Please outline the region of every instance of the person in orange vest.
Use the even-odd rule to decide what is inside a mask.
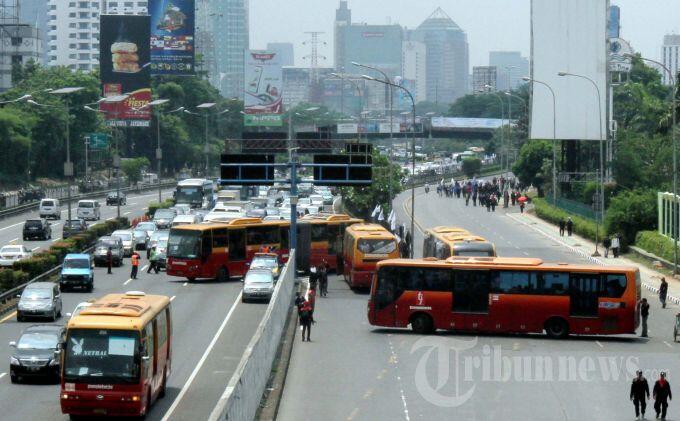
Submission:
[[[137,275],[139,267],[140,255],[136,252],[138,251],[134,251],[131,257],[132,266],[131,271],[131,279],[137,279]]]

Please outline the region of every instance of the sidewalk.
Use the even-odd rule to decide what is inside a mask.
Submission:
[[[680,305],[680,280],[674,278],[640,265],[633,261],[624,257],[614,258],[610,251],[610,258],[604,258],[604,251],[601,245],[598,249],[603,256],[597,257],[591,256],[595,248],[594,242],[574,234],[570,237],[566,235],[563,237],[559,236],[559,228],[541,219],[534,215],[526,212],[522,214],[518,213],[507,213],[506,215],[517,222],[521,223],[568,248],[591,261],[592,263],[607,266],[626,265],[638,267],[641,274],[642,286],[653,293],[658,294],[658,287],[661,282],[660,278],[665,276],[668,283],[668,292],[667,301]]]

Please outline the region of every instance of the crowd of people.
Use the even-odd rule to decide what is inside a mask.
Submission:
[[[527,196],[522,193],[520,185],[517,179],[513,178],[506,178],[502,176],[498,178],[496,176],[489,180],[480,180],[476,178],[461,181],[455,180],[448,182],[443,179],[436,185],[436,193],[441,197],[464,199],[467,207],[471,202],[473,207],[480,206],[487,209],[488,212],[495,212],[497,206],[501,206],[504,208],[519,205],[521,213],[524,211],[525,205],[528,200]],[[429,194],[430,186],[426,183],[425,188],[426,194]]]

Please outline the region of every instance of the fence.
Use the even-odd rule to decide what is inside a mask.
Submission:
[[[295,249],[289,256],[289,261],[281,276],[266,312],[247,348],[235,372],[231,378],[223,394],[209,417],[210,421],[226,420],[251,421],[255,416],[267,383],[290,309],[295,284]]]
[[[668,237],[672,239],[676,238],[680,229],[678,222],[680,213],[680,197],[674,197],[673,193],[663,192],[658,192],[658,230],[661,235]]]
[[[561,197],[558,197],[556,200],[557,207],[563,210],[580,216],[591,220],[595,221],[597,217],[597,214],[593,208],[583,203]],[[545,198],[546,202],[552,205],[553,201],[552,194],[546,194]]]

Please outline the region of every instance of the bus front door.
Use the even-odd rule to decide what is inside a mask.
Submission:
[[[228,268],[230,276],[244,276],[247,271],[246,260],[246,233],[244,229],[229,230],[229,240],[228,249],[229,253],[228,260]]]

